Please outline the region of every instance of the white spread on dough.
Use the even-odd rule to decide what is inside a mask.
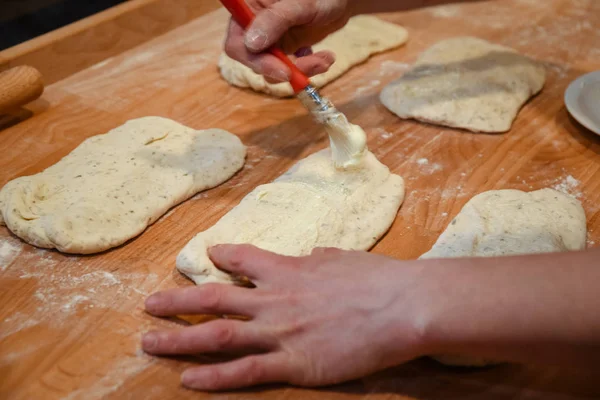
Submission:
[[[177,257],[177,268],[198,284],[212,282],[233,282],[233,278],[215,267],[207,255],[207,249],[213,245],[229,243],[234,244],[249,243],[261,248],[281,254],[295,256],[307,255],[316,247],[335,247],[344,249],[367,250],[386,232],[393,221],[404,197],[404,183],[401,177],[390,173],[389,169],[378,161],[372,153],[366,152],[359,168],[340,170],[333,166],[329,149],[325,149],[309,156],[299,162],[283,175],[271,183],[259,186],[252,191],[234,208],[209,229],[196,235],[183,249]]]
[[[458,37],[439,42],[421,54],[414,66],[399,79],[386,86],[382,91],[380,97],[381,102],[391,111],[402,118],[411,118],[430,123],[470,130],[476,132],[504,132],[509,130],[520,109],[527,100],[541,90],[544,84],[546,74],[543,66],[516,52],[512,49],[471,37]]]
[[[422,255],[419,259],[465,257],[488,257],[535,253],[557,252],[584,249],[586,245],[586,217],[580,202],[576,199],[552,189],[543,189],[527,193],[516,190],[500,190],[481,193],[470,200],[440,236],[430,251]],[[458,356],[437,356],[437,360],[445,364],[463,366],[481,366],[492,363],[488,360],[470,358]]]
[[[373,16],[362,15],[351,18],[344,27],[313,46],[313,52],[325,50],[335,51],[336,61],[327,72],[311,78],[311,84],[318,88],[336,79],[352,67],[365,61],[372,55],[397,47],[405,43],[408,37],[407,31],[402,27],[382,20]],[[262,76],[255,73],[249,68],[222,53],[219,62],[220,73],[226,81],[233,85],[244,88],[249,87],[256,91],[279,97],[285,97],[294,95],[290,83],[269,84]]]
[[[330,146],[334,165],[338,168],[345,168],[358,166],[362,160],[363,156],[367,150],[367,137],[365,132],[360,126],[350,123],[347,119],[345,115],[332,108],[330,108],[325,111],[318,114],[317,118],[325,127],[330,139]]]
[[[55,248],[63,252],[87,254],[102,251],[119,245],[139,234],[170,208],[202,190],[216,186],[230,178],[243,165],[246,149],[235,135],[219,129],[197,131],[165,118],[147,117],[130,121],[106,134],[94,136],[86,140],[56,164],[35,175],[18,178],[6,184],[0,192],[0,223],[5,223],[13,233],[32,245],[47,248]]]

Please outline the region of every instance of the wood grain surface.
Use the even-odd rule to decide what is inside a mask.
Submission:
[[[246,166],[229,181],[174,208],[139,237],[114,250],[91,256],[71,256],[30,247],[0,227],[0,398],[5,399],[284,399],[579,399],[600,397],[597,374],[554,369],[507,365],[481,370],[455,370],[442,367],[422,359],[351,383],[318,390],[271,386],[225,394],[199,394],[179,387],[179,375],[186,366],[211,359],[150,358],[139,350],[140,333],[156,327],[172,327],[190,322],[152,318],[143,312],[143,299],[153,291],[192,284],[175,271],[175,257],[184,244],[198,232],[209,227],[258,184],[271,181],[299,159],[327,145],[326,136],[295,99],[278,100],[228,86],[218,75],[216,63],[221,47],[227,16],[221,9],[199,17],[179,27],[52,84],[32,108],[33,116],[0,132],[0,185],[19,176],[36,173],[59,160],[87,137],[105,132],[132,118],[159,114],[195,128],[219,127],[238,134],[249,148]],[[372,58],[322,90],[350,119],[367,130],[370,148],[392,171],[406,178],[407,197],[393,226],[373,251],[404,259],[414,259],[430,248],[443,229],[473,195],[491,189],[513,188],[527,191],[551,186],[578,196],[586,210],[590,247],[600,243],[600,138],[578,125],[567,115],[562,98],[567,84],[582,74],[600,68],[600,2],[593,0],[504,0],[477,4],[453,5],[383,16],[388,20],[404,25],[411,34],[405,47]],[[545,63],[549,72],[546,88],[523,109],[510,133],[499,135],[475,134],[397,119],[377,101],[380,88],[403,73],[421,51],[443,38],[468,34],[510,46]],[[55,47],[50,43],[37,53],[53,54]],[[77,45],[65,49],[66,55],[76,51]],[[105,42],[110,55],[113,39]],[[173,11],[163,2],[165,14]]]

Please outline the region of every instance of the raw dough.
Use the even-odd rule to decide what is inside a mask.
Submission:
[[[503,133],[509,130],[520,109],[527,100],[541,90],[545,81],[545,70],[543,66],[517,53],[512,49],[471,37],[457,37],[440,42],[422,53],[413,67],[399,79],[386,86],[380,94],[380,100],[389,110],[402,118],[411,118],[435,124],[467,129],[476,132]]]
[[[197,131],[165,118],[147,117],[130,121],[106,134],[94,136],[86,140],[56,164],[35,175],[18,178],[6,184],[0,192],[0,223],[5,223],[13,233],[32,245],[45,248],[55,248],[63,252],[85,254],[103,251],[119,245],[136,236],[173,206],[201,191],[224,182],[243,166],[246,149],[235,135],[219,129]]]
[[[469,201],[441,235],[430,251],[424,254],[419,258],[481,257],[577,250],[585,248],[586,240],[586,217],[580,202],[574,198],[552,189],[544,189],[527,193],[511,189],[484,192],[474,197]]]
[[[300,161],[286,173],[271,183],[259,186],[252,191],[234,208],[209,229],[196,235],[183,249],[177,257],[177,268],[198,284],[213,282],[232,283],[234,278],[216,268],[207,256],[207,248],[217,244],[230,243],[234,244],[247,243],[281,254],[296,256],[307,255],[316,247],[336,247],[344,249],[367,250],[386,232],[393,221],[404,197],[404,183],[402,178],[390,173],[389,169],[378,161],[373,154],[367,151],[361,165],[353,169],[339,170],[333,166],[329,149],[324,149]]]
[[[336,53],[336,61],[327,72],[310,78],[312,85],[318,88],[336,79],[352,67],[365,61],[372,55],[397,47],[405,43],[408,37],[407,31],[402,27],[382,20],[373,16],[360,15],[350,19],[346,26],[330,35],[320,42],[313,46],[313,51],[330,50]],[[233,85],[244,88],[249,87],[256,91],[279,97],[285,97],[294,95],[290,83],[268,84],[263,77],[255,73],[249,68],[222,53],[219,62],[220,72],[226,81]]]
[[[500,190],[481,193],[470,200],[440,236],[430,251],[422,255],[419,259],[463,257],[487,257],[535,253],[557,252],[584,249],[586,245],[586,217],[580,202],[574,198],[552,189],[543,189],[527,193],[517,190]],[[481,366],[492,364],[492,361],[458,356],[438,356],[437,360],[445,364],[460,366]]]

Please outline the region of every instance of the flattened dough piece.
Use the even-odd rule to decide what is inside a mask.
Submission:
[[[340,170],[334,168],[329,149],[324,149],[300,161],[287,172],[271,183],[259,186],[251,192],[234,208],[209,229],[196,235],[183,249],[177,257],[177,268],[198,284],[211,282],[234,283],[234,278],[215,267],[207,255],[207,248],[217,244],[230,243],[235,244],[248,243],[263,249],[285,255],[298,256],[309,254],[315,247],[336,247],[344,249],[367,250],[389,229],[404,198],[404,183],[401,177],[393,174],[368,151],[360,168]]]
[[[136,236],[173,206],[187,199],[202,190],[216,186],[228,179],[243,166],[246,148],[234,134],[218,129],[194,130],[168,119],[157,117],[147,117],[130,121],[106,134],[98,135],[87,139],[59,162],[36,175],[21,177],[7,183],[0,192],[0,219],[13,233],[32,245],[45,248],[55,248],[62,252],[85,254],[100,252],[119,245]]]
[[[472,198],[463,208],[457,216],[440,236],[430,251],[424,254],[419,258],[483,257],[576,250],[585,249],[586,239],[586,217],[580,202],[574,198],[552,189],[544,189],[527,193],[522,191],[509,189],[484,192]]]
[[[584,249],[586,245],[586,217],[580,202],[576,199],[552,189],[544,189],[527,193],[516,190],[501,190],[484,192],[472,198],[463,208],[441,235],[430,251],[422,255],[419,259],[465,257],[488,257],[534,253],[558,252]],[[456,356],[438,356],[437,360],[445,364],[459,366],[482,366],[494,363],[487,360]]]
[[[335,51],[336,61],[327,72],[310,78],[312,85],[318,88],[336,79],[352,67],[365,61],[372,55],[395,48],[405,43],[408,37],[407,31],[402,27],[382,20],[373,16],[360,15],[354,17],[341,29],[333,33],[312,47],[314,52],[325,50]],[[220,72],[224,79],[232,85],[244,88],[249,87],[256,91],[266,93],[278,97],[285,97],[294,95],[290,83],[271,84],[265,81],[264,77],[255,73],[251,69],[227,56],[224,52],[220,57],[219,64]]]
[[[512,49],[472,37],[458,37],[439,42],[421,54],[414,66],[400,78],[386,86],[380,94],[380,100],[390,111],[402,118],[411,118],[430,123],[469,130],[475,132],[495,133],[508,131],[522,106],[531,97],[541,90],[545,82],[545,70],[542,65],[519,54]]]

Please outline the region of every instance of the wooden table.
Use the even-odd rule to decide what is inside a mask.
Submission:
[[[176,253],[197,232],[209,227],[256,185],[272,180],[299,159],[326,145],[326,135],[313,123],[297,101],[273,99],[229,86],[219,78],[215,62],[220,52],[227,15],[212,1],[184,0],[135,0],[0,54],[5,67],[26,62],[40,69],[50,84],[42,98],[28,107],[33,115],[0,131],[0,185],[18,176],[36,173],[60,159],[87,137],[103,133],[129,119],[149,115],[165,116],[195,128],[221,127],[239,135],[250,150],[245,168],[229,181],[178,206],[129,244],[100,255],[82,257],[35,249],[0,229],[0,399],[181,399],[185,398],[268,399],[403,399],[506,398],[549,399],[599,398],[600,392],[594,374],[510,365],[483,370],[461,371],[445,368],[423,359],[350,383],[321,390],[308,390],[277,386],[219,395],[195,393],[179,387],[179,375],[190,361],[145,356],[139,349],[140,334],[152,328],[176,326],[174,322],[153,318],[143,313],[143,299],[153,291],[191,284],[174,270]],[[407,180],[407,197],[392,228],[373,251],[412,260],[427,250],[468,199],[485,190],[507,188],[530,190],[553,186],[579,197],[586,209],[590,247],[600,243],[600,139],[570,119],[561,100],[567,84],[581,74],[600,68],[600,2],[593,0],[506,0],[479,4],[456,5],[388,15],[384,18],[408,27],[411,37],[405,47],[377,56],[328,86],[323,92],[368,133],[370,147],[383,162]],[[546,63],[549,77],[544,91],[524,108],[510,133],[501,135],[481,135],[399,120],[378,103],[378,92],[388,82],[400,75],[422,50],[437,41],[453,35],[473,35],[511,46]]]

